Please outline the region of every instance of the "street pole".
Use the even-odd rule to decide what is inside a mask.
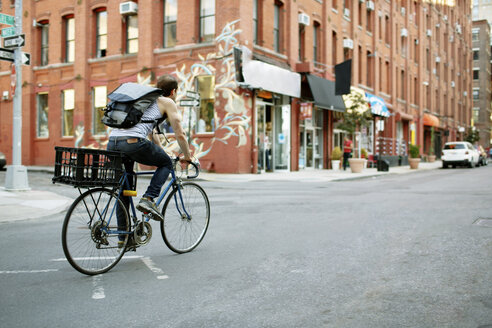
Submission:
[[[16,86],[13,101],[13,124],[12,137],[13,141],[12,152],[12,165],[7,165],[6,179],[5,186],[6,190],[29,190],[26,166],[21,165],[22,147],[22,143],[21,139],[22,133],[22,61],[21,56],[22,52],[20,47],[16,47],[14,51],[14,58]],[[15,0],[15,27],[16,35],[22,35],[22,0]]]

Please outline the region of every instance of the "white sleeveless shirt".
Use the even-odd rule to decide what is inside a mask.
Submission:
[[[152,131],[154,124],[152,123],[138,123],[132,127],[127,129],[123,129],[115,128],[111,130],[110,137],[131,137],[146,138]],[[162,118],[162,115],[160,111],[156,101],[144,112],[141,120],[156,120]]]

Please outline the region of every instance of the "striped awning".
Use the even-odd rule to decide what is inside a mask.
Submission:
[[[426,113],[424,113],[423,118],[423,124],[424,126],[428,126],[439,127],[440,124],[439,119],[439,118],[434,115]]]
[[[382,98],[367,92],[366,93],[366,97],[371,109],[371,114],[376,115],[384,117],[389,117],[390,113],[383,99]]]

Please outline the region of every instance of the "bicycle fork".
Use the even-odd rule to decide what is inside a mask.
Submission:
[[[180,184],[179,183],[177,187],[177,191],[174,195],[174,198],[177,210],[183,220],[185,219],[189,221],[191,221],[192,217],[187,211],[185,207],[183,197],[181,191],[182,188]],[[180,208],[179,204],[181,204],[182,210]],[[178,202],[178,198],[179,196],[179,200]]]

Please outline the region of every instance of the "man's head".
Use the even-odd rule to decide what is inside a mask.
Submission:
[[[176,78],[171,75],[167,74],[160,76],[157,80],[157,88],[163,90],[163,95],[170,98],[174,100],[176,99],[176,96],[178,85]]]

